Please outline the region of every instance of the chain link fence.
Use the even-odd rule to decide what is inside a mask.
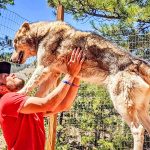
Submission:
[[[69,149],[78,150],[76,149],[85,150],[128,150],[133,148],[133,139],[129,127],[122,120],[119,114],[114,110],[113,105],[106,90],[102,87],[100,87],[83,83],[80,88],[77,98],[72,108],[69,112],[62,113],[58,116],[57,139],[57,148],[55,148],[59,150],[62,146],[65,149]],[[134,55],[144,59],[150,62],[150,33],[144,33],[146,34],[136,35],[115,35],[112,39],[111,35],[106,37],[119,45],[124,49],[131,52]],[[144,150],[150,150],[150,138],[147,132],[145,130],[145,135]]]
[[[133,141],[130,130],[126,124],[122,121],[120,117],[114,109],[111,101],[107,92],[104,88],[93,85],[88,85],[90,84],[82,83],[77,98],[71,110],[67,112],[61,113],[58,116],[57,137],[56,150],[77,150],[75,149],[83,150],[130,150],[133,146]],[[12,41],[15,33],[23,22],[28,21],[17,14],[9,10],[0,10],[0,60],[8,60],[9,56],[13,49]],[[114,37],[115,38],[108,37],[116,43],[123,47],[127,50],[138,56],[150,61],[150,34],[145,32],[145,34],[137,35],[136,34],[123,36],[122,35]],[[147,133],[145,131],[145,137],[144,150],[150,150],[150,139]],[[47,127],[47,120],[44,121]],[[5,53],[5,57],[3,57]]]
[[[7,9],[0,9],[0,58],[1,60],[5,60],[9,61],[10,56],[13,50],[13,39],[17,30],[18,30],[23,22],[30,22],[30,21],[22,17],[16,13],[11,11]],[[5,56],[4,54],[5,52]]]

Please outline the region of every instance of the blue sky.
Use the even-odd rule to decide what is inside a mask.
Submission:
[[[20,16],[32,22],[41,21],[52,21],[56,20],[56,17],[53,12],[55,11],[54,9],[48,6],[47,1],[48,0],[14,0],[15,4],[16,5],[7,5],[7,9],[11,11],[16,12],[14,13],[5,10],[1,11],[2,15],[0,17],[0,37],[4,38],[7,35],[11,38],[13,39],[14,35],[21,25],[25,20],[21,18],[20,17]],[[64,21],[70,24],[77,29],[79,29],[85,31],[93,31],[89,22],[83,22],[74,20],[72,15],[67,14],[66,13],[64,19],[66,20]],[[15,14],[16,13],[20,15],[19,16]],[[27,61],[30,62],[30,61],[31,60]],[[8,51],[10,51],[9,49]]]
[[[6,7],[10,10],[13,11],[23,17],[31,21],[49,21],[56,20],[56,18],[54,14],[53,13],[54,9],[50,8],[47,3],[47,0],[13,0],[15,1],[15,5],[11,6],[10,5]],[[73,26],[78,29],[86,31],[91,31],[92,29],[90,23],[88,22],[84,23],[86,22],[77,21],[73,20],[73,16],[66,14],[65,15],[65,21]]]

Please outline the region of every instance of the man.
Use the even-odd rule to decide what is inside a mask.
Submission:
[[[7,87],[12,91],[14,87],[18,87],[17,88],[16,90],[22,88],[24,85],[24,80],[18,77],[16,77],[18,76],[13,73],[16,72],[17,72],[24,69],[26,67],[30,65],[25,65],[25,64],[23,65],[13,64],[6,61],[0,61],[0,85],[3,85],[7,84]]]
[[[4,62],[0,62],[0,97],[6,93],[10,91],[14,92],[15,91],[20,90],[24,85],[24,80],[16,76],[15,74],[11,73],[10,72],[11,68],[11,64],[7,62],[3,61]]]
[[[68,70],[68,74],[66,74],[61,83],[49,94],[45,97],[41,98],[35,97],[31,97],[27,96],[24,94],[20,94],[16,92],[11,92],[4,95],[0,100],[0,122],[3,133],[5,139],[7,144],[8,150],[44,150],[45,140],[45,135],[43,119],[43,114],[47,112],[50,112],[51,114],[56,113],[63,111],[68,110],[72,104],[76,96],[79,86],[80,79],[77,76],[81,68],[81,66],[84,60],[83,52],[79,49],[76,50],[73,50],[71,57],[67,65]]]

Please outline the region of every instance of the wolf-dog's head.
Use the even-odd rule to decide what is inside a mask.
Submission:
[[[14,46],[15,50],[12,55],[11,57],[11,61],[15,63],[23,64],[26,60],[28,58],[32,56],[35,56],[37,52],[36,49],[36,43],[35,39],[34,35],[35,36],[31,31],[30,24],[26,22],[25,22],[17,32],[14,39]]]

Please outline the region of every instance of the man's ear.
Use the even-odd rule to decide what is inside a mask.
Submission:
[[[24,32],[30,30],[30,26],[28,22],[24,22],[21,27],[21,30]]]

